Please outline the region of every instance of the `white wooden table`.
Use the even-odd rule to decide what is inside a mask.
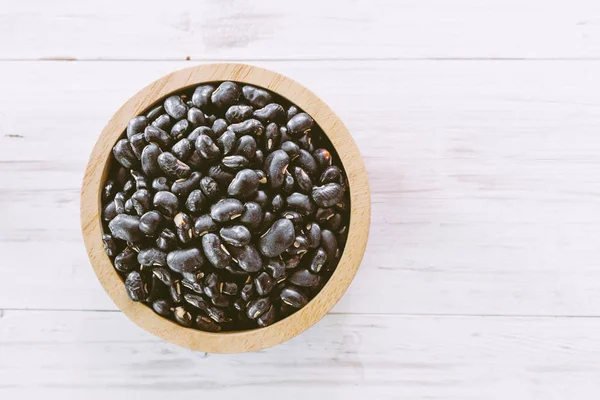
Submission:
[[[336,399],[598,399],[600,385],[600,3],[596,0],[416,0],[267,2],[246,0],[120,1],[39,0],[14,2],[1,0],[0,11],[0,399],[94,399],[235,398]],[[170,71],[203,62],[227,60],[252,63],[286,74],[319,94],[343,119],[359,145],[369,173],[373,205],[371,236],[362,267],[345,297],[320,324],[283,345],[259,353],[225,356],[196,353],[165,343],[138,328],[117,311],[96,280],[85,253],[79,229],[79,189],[85,163],[97,136],[114,111],[142,86]]]

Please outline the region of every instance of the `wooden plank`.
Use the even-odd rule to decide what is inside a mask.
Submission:
[[[600,272],[595,261],[600,258],[600,213],[597,196],[600,191],[600,140],[598,136],[600,92],[592,89],[600,85],[599,62],[449,62],[264,62],[259,64],[288,75],[315,91],[346,123],[365,159],[372,192],[373,209],[371,237],[361,269],[345,297],[334,310],[343,313],[600,315]],[[84,167],[96,136],[120,104],[147,82],[186,63],[172,62],[4,63],[0,80],[4,95],[0,97],[0,219],[0,254],[11,279],[0,279],[0,308],[115,309],[95,279],[85,255],[79,229],[78,194]],[[23,90],[25,81],[32,90]]]
[[[301,4],[285,2],[238,0],[225,2],[214,0],[178,0],[167,3],[143,0],[126,1],[108,0],[99,5],[75,0],[35,1],[19,2],[0,8],[0,46],[2,59],[145,59],[197,60],[218,59],[250,60],[295,59],[352,59],[493,58],[600,58],[600,30],[597,16],[600,11],[600,3],[594,0],[549,1],[545,0],[490,0],[483,3],[477,0],[444,1],[436,0],[399,0],[357,1],[341,5],[337,2],[305,1]]]
[[[215,396],[236,396],[269,398],[286,393],[286,398],[363,398],[367,395],[379,399],[522,399],[538,398],[542,399],[589,398],[600,389],[600,351],[597,338],[600,333],[600,320],[596,318],[558,318],[423,317],[358,315],[330,315],[313,328],[288,342],[269,350],[241,355],[208,355],[189,351],[159,340],[130,323],[121,313],[6,311],[0,322],[0,393],[5,398],[28,398],[36,393],[68,399],[80,398],[83,392],[86,398],[123,398],[158,399],[166,396],[186,396],[197,391]]]

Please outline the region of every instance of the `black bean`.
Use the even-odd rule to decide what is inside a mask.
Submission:
[[[187,139],[194,143],[196,143],[195,142],[199,136],[204,135],[209,136],[213,141],[216,137],[215,133],[209,127],[205,126],[200,126],[192,131],[187,137]]]
[[[303,215],[296,211],[290,210],[285,210],[285,211],[281,213],[281,216],[286,219],[290,221],[295,225],[300,225],[303,221]]]
[[[240,216],[244,210],[242,203],[236,199],[228,198],[219,200],[218,202],[211,206],[211,215],[212,219],[218,222],[227,222],[236,218]]]
[[[300,135],[296,140],[300,148],[301,148],[308,151],[309,153],[313,153],[314,147],[312,144],[311,135],[308,133],[304,133],[306,134]]]
[[[314,273],[319,273],[326,262],[327,260],[327,254],[323,248],[318,248],[314,253],[311,259],[310,270]]]
[[[126,214],[132,215],[136,212],[135,211],[131,198],[128,198],[124,205],[124,210]]]
[[[258,190],[254,198],[252,200],[258,204],[259,204],[259,206],[264,208],[269,200],[267,194],[262,190]]]
[[[342,218],[340,214],[338,213],[334,213],[334,215],[325,223],[325,227],[331,231],[334,232],[338,232],[339,230],[342,226]]]
[[[264,234],[272,225],[275,221],[277,218],[275,213],[269,211],[265,211],[263,215],[262,221],[259,227],[258,231],[260,235]]]
[[[171,315],[172,309],[172,304],[169,300],[163,299],[157,299],[152,303],[152,307],[155,312],[159,315],[166,317],[170,315]]]
[[[295,308],[301,308],[305,306],[308,302],[307,298],[304,293],[297,288],[293,286],[286,286],[280,293],[280,297],[283,302]]]
[[[327,149],[319,148],[312,153],[314,157],[317,162],[320,171],[324,171],[324,170],[332,165],[332,158],[330,153]]]
[[[287,113],[287,119],[289,120],[294,116],[300,112],[300,110],[294,105],[292,105],[288,108]]]
[[[314,287],[319,285],[320,281],[320,276],[312,273],[305,269],[301,269],[295,271],[289,276],[288,281],[298,286],[305,287]]]
[[[149,176],[154,176],[158,175],[162,172],[158,163],[158,158],[161,153],[159,146],[153,143],[151,143],[144,147],[141,156],[141,163],[142,169],[145,174]]]
[[[209,232],[213,232],[217,231],[218,227],[213,219],[208,215],[202,215],[194,220],[194,234],[197,236],[202,236]]]
[[[211,104],[211,96],[215,89],[213,85],[203,85],[196,88],[192,96],[192,102],[194,106],[201,109]]]
[[[211,302],[216,306],[222,308],[229,308],[230,306],[231,301],[229,297],[224,295],[221,293],[216,296],[211,298]]]
[[[254,280],[254,284],[257,292],[259,296],[264,296],[270,293],[276,282],[270,277],[268,273],[264,271],[258,275]]]
[[[182,302],[182,298],[181,285],[179,281],[174,281],[172,286],[168,288],[170,296],[174,303],[178,304]]]
[[[128,139],[120,139],[113,148],[113,154],[116,160],[124,167],[128,169],[136,167],[139,163],[139,162],[132,148]]]
[[[290,160],[289,156],[285,151],[281,150],[275,150],[274,152],[270,153],[267,157],[265,161],[265,170],[269,184],[272,189],[276,189],[280,188],[283,184],[285,177],[285,173],[289,164]]]
[[[127,242],[134,243],[141,241],[144,237],[144,235],[139,228],[139,217],[123,214],[119,214],[109,222],[109,228],[114,238],[122,239]]]
[[[276,313],[275,308],[276,307],[272,306],[270,308],[259,317],[256,320],[258,326],[261,327],[265,327],[270,325],[274,323],[276,318]]]
[[[214,165],[210,167],[208,171],[208,175],[212,178],[218,183],[220,188],[226,190],[228,186],[235,177],[234,172],[220,164],[218,165]]]
[[[283,279],[286,275],[286,270],[285,263],[279,258],[273,258],[268,261],[265,268],[278,283],[282,277]]]
[[[335,211],[330,207],[326,208],[318,208],[315,216],[317,221],[320,222],[324,222],[330,219],[335,213]]]
[[[262,267],[262,260],[258,251],[251,243],[247,245],[242,247],[230,247],[229,250],[232,256],[240,268],[245,271],[250,273],[259,271]]]
[[[143,133],[139,133],[134,135],[130,138],[130,144],[134,154],[138,160],[139,158],[140,160],[142,152],[147,143],[145,140],[145,137]]]
[[[204,311],[208,308],[208,304],[201,295],[189,293],[187,293],[183,295],[183,297],[186,302],[194,307]]]
[[[160,128],[151,125],[151,126],[146,127],[144,134],[145,139],[149,143],[155,143],[163,149],[165,149],[169,147],[173,140],[171,136],[167,132]]]
[[[171,187],[171,192],[177,196],[181,199],[186,199],[190,192],[199,186],[199,183],[201,179],[201,175],[200,172],[194,171],[185,179],[179,179],[174,182]]]
[[[320,207],[326,208],[333,206],[341,200],[344,194],[344,190],[342,186],[337,183],[330,183],[320,186],[315,186],[312,190],[311,196],[315,203]]]
[[[307,252],[309,247],[309,243],[306,237],[299,235],[300,236],[296,236],[294,240],[293,245],[289,247],[286,251],[289,254],[303,254]]]
[[[209,317],[213,320],[218,323],[224,323],[229,322],[232,320],[228,317],[227,317],[224,311],[215,307],[212,306],[207,309],[207,313]]]
[[[206,197],[211,201],[215,201],[217,199],[221,196],[221,192],[217,183],[212,178],[208,176],[204,176],[201,180],[199,185],[201,190]]]
[[[214,121],[212,125],[212,129],[215,134],[218,137],[222,135],[225,131],[226,130],[228,125],[226,121],[222,118],[220,118]]]
[[[281,143],[281,135],[278,127],[275,123],[271,123],[267,125],[265,135],[265,150],[270,153],[274,149],[279,147]]]
[[[308,114],[304,113],[299,113],[295,115],[288,121],[286,126],[289,132],[293,135],[297,135],[302,134],[310,130],[313,124],[313,120]]]
[[[117,254],[117,246],[112,236],[108,234],[104,234],[102,237],[102,240],[105,252],[109,257],[115,257]]]
[[[252,117],[253,111],[253,107],[246,105],[233,105],[228,108],[225,114],[225,118],[229,123],[233,124],[241,122]]]
[[[186,209],[192,213],[192,214],[196,214],[202,211],[205,207],[206,202],[206,198],[200,189],[196,189],[191,191],[186,200],[185,205]]]
[[[171,151],[177,158],[183,161],[187,160],[193,151],[194,147],[191,141],[187,138],[183,138],[172,146]]]
[[[153,236],[157,233],[160,226],[163,220],[162,215],[157,211],[148,211],[140,217],[139,226],[140,230],[147,236]]]
[[[126,290],[131,300],[136,301],[134,302],[144,301],[147,293],[145,285],[139,272],[133,271],[128,274],[125,283]]]
[[[199,152],[202,157],[207,160],[213,160],[220,156],[221,152],[218,146],[214,142],[210,136],[203,134],[196,139],[195,144],[196,148]]]
[[[186,161],[186,164],[191,168],[196,170],[202,168],[205,163],[205,161],[197,150],[194,149],[189,157]]]
[[[232,246],[239,247],[245,246],[250,243],[251,238],[251,234],[249,230],[245,226],[241,225],[232,225],[234,226],[223,227],[219,232],[220,237],[228,244]]]
[[[239,221],[251,230],[257,229],[260,225],[262,221],[263,216],[261,207],[258,203],[254,202],[246,202],[244,205],[243,211]]]
[[[163,177],[158,177],[153,180],[152,185],[152,189],[155,191],[169,191],[171,185],[167,178]]]
[[[186,164],[176,158],[172,153],[168,152],[162,152],[158,157],[158,163],[163,172],[169,177],[176,179],[186,178],[190,175],[191,171],[190,167]]]
[[[125,197],[127,197],[131,195],[136,189],[135,181],[132,179],[128,179],[123,186],[123,190],[122,191],[125,195]]]
[[[300,167],[294,167],[294,174],[295,182],[297,183],[298,189],[304,193],[311,193],[313,186],[311,179],[305,171]]]
[[[231,296],[235,296],[238,292],[238,286],[236,283],[232,282],[224,282],[222,289],[222,293]]]
[[[115,181],[111,180],[107,181],[103,189],[102,196],[102,202],[105,203],[109,200],[111,200],[117,191],[117,185]]]
[[[281,142],[284,143],[287,141],[292,141],[293,139],[291,135],[285,126],[282,126],[278,129],[280,129],[281,137]]]
[[[177,140],[188,134],[191,130],[192,128],[192,124],[186,119],[182,119],[173,125],[170,131],[170,133],[171,137],[175,140]]]
[[[298,156],[295,160],[296,165],[304,169],[308,175],[312,178],[316,177],[318,173],[318,166],[316,161],[312,155],[308,151],[301,149]]]
[[[244,285],[241,291],[240,295],[242,300],[247,301],[254,297],[255,291],[254,285],[251,283],[249,283]]]
[[[157,239],[156,242],[158,248],[164,251],[168,251],[174,249],[177,244],[176,234],[170,229],[166,228],[162,230]]]
[[[133,178],[134,178],[135,184],[136,189],[147,189],[148,187],[148,181],[146,176],[140,172],[136,170],[131,170],[130,173]]]
[[[127,138],[130,139],[135,135],[144,132],[144,130],[148,124],[148,118],[144,116],[137,116],[130,120],[127,127]]]
[[[321,232],[321,245],[327,254],[327,259],[330,261],[334,260],[337,256],[338,248],[337,240],[334,234],[330,230],[323,229]]]
[[[199,249],[195,248],[187,248],[189,249],[178,250],[174,250],[168,253],[167,258],[167,264],[171,270],[178,273],[187,272],[194,272],[200,269],[205,262]]]
[[[168,217],[172,217],[177,213],[179,201],[176,195],[168,191],[160,191],[155,194],[153,201],[153,206],[161,212],[164,216]]]
[[[192,240],[193,236],[192,220],[186,213],[180,212],[174,216],[173,221],[176,228],[176,234],[178,239],[181,243],[186,244]]]
[[[172,120],[170,116],[168,114],[164,113],[156,118],[152,123],[151,126],[158,128],[164,131],[168,131],[172,125]]]
[[[258,246],[261,253],[266,257],[272,258],[280,255],[289,247],[293,244],[295,235],[293,223],[286,219],[279,219],[270,227],[268,231],[259,238]]]
[[[164,108],[162,105],[158,105],[148,112],[146,116],[149,122],[150,121],[154,121],[154,120],[165,112]]]
[[[243,169],[236,174],[234,178],[231,182],[228,187],[227,193],[231,196],[239,198],[249,198],[253,196],[258,189],[259,183],[259,177],[254,170],[248,169]]]
[[[294,190],[296,185],[295,184],[295,180],[291,174],[290,173],[286,171],[285,176],[285,178],[282,189],[283,193],[290,195]]]
[[[319,225],[313,222],[306,225],[305,233],[308,240],[309,246],[311,248],[316,248],[320,245],[321,237],[321,229]]]
[[[275,213],[279,212],[282,208],[284,204],[284,202],[283,198],[280,194],[276,194],[271,201],[271,210]]]
[[[247,311],[247,316],[252,319],[255,319],[259,317],[263,314],[270,308],[272,303],[268,297],[263,297],[252,301],[248,306]]]
[[[126,197],[125,193],[122,192],[118,192],[115,196],[114,200],[113,201],[115,205],[115,210],[117,214],[121,214],[125,212],[125,205]]]
[[[252,159],[255,155],[257,150],[257,145],[256,141],[253,137],[249,135],[245,135],[240,137],[237,141],[237,143],[233,154],[243,156],[248,159]]]
[[[223,134],[218,137],[216,142],[220,149],[223,155],[229,155],[233,151],[236,141],[236,134],[229,130],[226,130]]]
[[[262,123],[255,119],[249,119],[242,122],[234,124],[229,125],[228,129],[235,133],[239,137],[246,135],[252,135],[259,136],[263,133],[265,129]]]
[[[319,179],[319,183],[323,184],[336,182],[337,183],[341,183],[342,175],[342,171],[337,166],[333,165],[331,167],[327,167],[323,173],[321,174],[321,178]]]
[[[138,267],[137,260],[137,254],[131,247],[127,247],[115,257],[114,264],[115,268],[120,272],[127,273],[133,270]]]
[[[208,317],[203,315],[198,315],[195,320],[195,326],[199,329],[203,331],[212,332],[217,332],[221,331],[222,328],[214,321]]]
[[[223,157],[222,161],[222,165],[233,170],[238,170],[246,167],[249,165],[249,161],[245,157],[238,155],[233,155],[229,156]]]
[[[199,109],[194,107],[190,107],[187,114],[187,119],[191,124],[194,128],[202,125],[206,125],[206,119],[203,112]]]
[[[264,123],[275,121],[281,121],[285,116],[285,111],[281,105],[274,103],[271,103],[253,112],[253,116],[257,119]]]
[[[193,322],[191,314],[182,306],[179,306],[174,309],[173,315],[177,323],[185,327],[189,327],[191,326]]]
[[[252,168],[263,168],[264,164],[264,156],[263,151],[259,149],[255,152],[254,157],[251,161],[251,164]]]
[[[131,198],[133,207],[134,207],[138,215],[140,216],[150,210],[152,202],[152,198],[150,192],[145,189],[140,189],[133,193]]]
[[[171,96],[166,99],[163,104],[166,112],[174,119],[179,120],[186,116],[188,111],[188,107],[180,97],[175,95],[176,96]]]
[[[137,260],[140,265],[145,266],[166,266],[166,258],[167,254],[159,249],[157,248],[147,248],[145,249],[141,249],[137,256]]]
[[[207,233],[202,236],[202,246],[205,255],[209,262],[215,267],[221,269],[231,264],[232,260],[230,255],[225,249],[220,239],[216,234],[212,233]]]
[[[234,104],[239,98],[241,93],[239,87],[236,83],[227,81],[220,84],[214,92],[212,92],[211,99],[212,104],[219,108],[224,108]]]
[[[242,89],[243,96],[250,104],[256,108],[261,108],[265,106],[273,101],[272,95],[266,90],[249,85],[245,85]]]
[[[154,267],[152,270],[153,275],[157,277],[163,284],[167,286],[171,286],[173,285],[173,281],[170,273],[167,269],[160,267]]]
[[[180,282],[182,286],[196,293],[200,294],[204,294],[204,290],[201,284],[197,282],[185,279]],[[194,275],[192,274],[192,276],[196,276]]]
[[[287,205],[289,209],[297,211],[304,215],[312,214],[315,210],[315,206],[311,200],[307,195],[300,193],[296,192],[288,196],[286,200]]]

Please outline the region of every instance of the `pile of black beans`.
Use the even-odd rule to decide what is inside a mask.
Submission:
[[[145,113],[132,119],[123,135],[113,148],[113,157],[102,193],[105,250],[122,279],[131,300],[145,303],[158,314],[183,326],[212,332],[251,329],[270,325],[302,308],[321,290],[337,265],[346,240],[349,220],[349,190],[345,174],[331,143],[310,116],[284,99],[262,88],[227,81],[199,86],[168,97]]]

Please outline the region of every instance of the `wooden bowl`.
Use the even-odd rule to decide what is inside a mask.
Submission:
[[[172,343],[195,350],[214,353],[235,353],[259,350],[282,343],[309,328],[322,318],[339,300],[350,284],[361,262],[367,242],[370,222],[370,195],[367,176],[362,158],[356,145],[343,123],[324,102],[308,90],[293,80],[277,73],[253,66],[238,64],[208,64],[180,70],[165,76],[144,88],[131,98],[116,112],[102,132],[92,152],[84,176],[81,197],[81,225],[84,240],[91,263],[100,282],[117,307],[139,326],[151,333]],[[333,144],[341,160],[349,181],[351,205],[350,223],[347,243],[337,267],[329,280],[319,293],[303,308],[290,316],[267,327],[253,330],[218,333],[210,333],[183,327],[155,314],[152,309],[142,304],[131,301],[126,293],[123,282],[105,253],[101,239],[103,231],[101,219],[101,191],[107,175],[112,148],[124,132],[129,121],[169,94],[188,87],[210,82],[228,80],[241,82],[266,88],[286,98],[312,116]]]

